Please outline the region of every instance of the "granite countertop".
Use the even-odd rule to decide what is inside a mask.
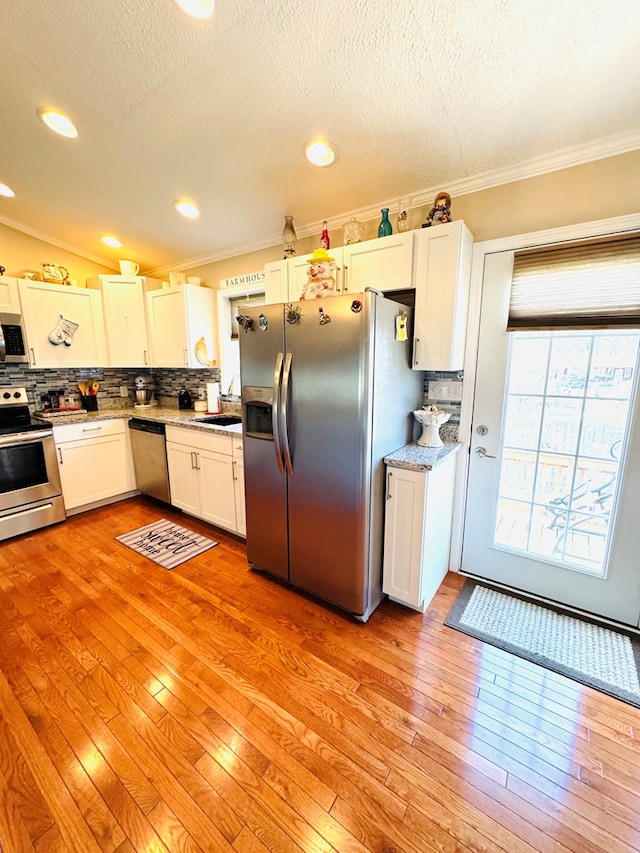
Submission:
[[[223,426],[198,422],[197,418],[208,416],[203,412],[196,412],[192,410],[181,410],[169,407],[160,407],[139,409],[131,406],[130,407],[104,408],[94,412],[80,412],[58,415],[51,417],[42,417],[35,413],[33,417],[52,426],[109,419],[128,419],[135,418],[151,421],[159,421],[166,424],[171,425],[232,436],[242,436],[242,424]],[[223,412],[222,414],[232,414]]]
[[[462,444],[458,442],[445,442],[439,447],[430,448],[419,446],[415,443],[410,444],[384,457],[384,461],[388,466],[418,471],[430,471],[442,464],[448,458],[459,450]]]

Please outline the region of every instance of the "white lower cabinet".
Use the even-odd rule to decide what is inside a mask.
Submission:
[[[246,537],[246,515],[244,467],[243,448],[243,443],[242,439],[233,439],[233,457],[234,479],[236,503],[236,532],[240,535]]]
[[[172,504],[186,512],[227,530],[244,533],[238,526],[238,514],[244,527],[244,499],[240,505],[236,479],[236,467],[234,457],[234,438],[211,433],[168,426],[166,432],[168,464]]]
[[[393,600],[423,612],[433,597],[448,570],[452,522],[455,469],[454,453],[432,471],[418,471],[388,466],[386,477],[386,506],[383,573],[383,591]]]
[[[53,430],[66,512],[133,492],[136,487],[126,419],[95,420],[82,423],[54,426]]]

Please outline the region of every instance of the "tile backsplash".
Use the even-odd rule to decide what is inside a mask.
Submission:
[[[41,395],[47,394],[53,389],[61,389],[65,399],[71,398],[72,404],[79,404],[78,381],[89,379],[99,381],[98,406],[114,407],[131,405],[135,399],[135,378],[141,375],[152,376],[156,387],[156,396],[163,405],[176,406],[179,391],[186,387],[194,401],[201,396],[206,400],[206,382],[220,382],[220,372],[218,368],[206,369],[93,368],[56,369],[32,369],[22,365],[5,365],[0,371],[0,389],[13,386],[26,386],[30,406],[33,410],[42,408]],[[441,436],[447,440],[456,440],[460,416],[460,401],[453,398],[462,395],[462,372],[429,371],[424,373],[423,404],[433,404],[452,413],[449,422],[441,427]],[[439,399],[433,396],[434,390],[447,388],[443,383],[455,382],[460,384],[460,394],[450,391],[446,397]],[[226,403],[238,402],[238,398],[225,395],[223,390],[222,396]],[[120,393],[121,386],[128,388],[128,396],[123,398]],[[236,381],[234,391],[239,386]]]
[[[0,372],[0,389],[15,386],[25,386],[32,410],[42,408],[41,395],[46,395],[53,389],[59,389],[67,401],[71,398],[72,404],[78,404],[80,394],[76,382],[84,380],[94,380],[99,382],[98,405],[113,407],[131,405],[135,398],[135,378],[141,375],[152,376],[155,383],[157,397],[165,398],[167,405],[177,405],[178,392],[185,387],[194,399],[198,398],[201,388],[205,388],[207,382],[220,380],[219,368],[207,369],[167,369],[131,368],[81,368],[59,369],[32,369],[22,365],[5,365]],[[121,397],[121,386],[127,386],[128,397]]]

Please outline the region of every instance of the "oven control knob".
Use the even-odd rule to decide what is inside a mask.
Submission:
[[[14,391],[13,397],[17,399],[20,399],[21,395],[22,394],[18,391],[16,391],[15,393]]]
[[[12,395],[8,392],[4,392],[2,396],[3,396],[4,399],[9,399],[11,396]]]

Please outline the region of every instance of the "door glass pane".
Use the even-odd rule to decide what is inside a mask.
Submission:
[[[506,394],[498,492],[492,545],[604,577],[621,462],[629,425],[631,404],[636,382],[640,333],[635,331],[598,331],[591,333],[563,331],[559,332],[522,332],[512,334]]]

